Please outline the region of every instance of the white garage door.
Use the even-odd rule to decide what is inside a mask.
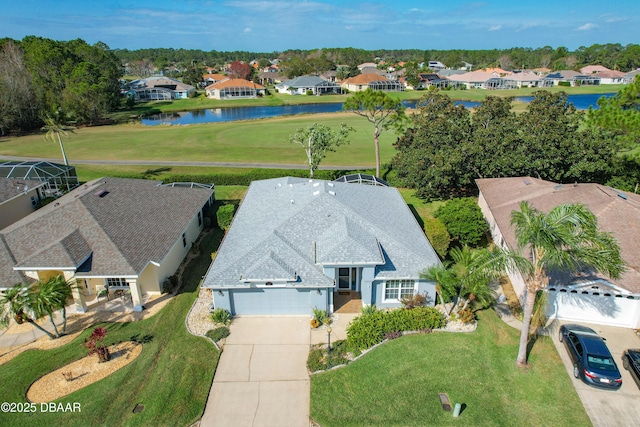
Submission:
[[[310,306],[310,290],[267,288],[252,288],[252,289],[231,290],[231,310],[233,315],[294,315],[309,314],[313,312]]]
[[[548,317],[568,321],[576,321],[607,325],[635,328],[640,327],[640,299],[631,295],[626,295],[610,290],[599,289],[595,290],[564,288],[558,289],[550,288],[548,294]]]

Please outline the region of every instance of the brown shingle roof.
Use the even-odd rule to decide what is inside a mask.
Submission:
[[[477,179],[476,183],[486,201],[507,244],[513,247],[517,246],[514,232],[510,224],[511,211],[519,209],[520,201],[527,200],[536,208],[546,213],[554,207],[563,203],[579,203],[585,205],[597,216],[600,229],[612,233],[620,245],[622,257],[627,264],[628,269],[621,278],[611,282],[633,293],[640,293],[640,221],[640,196],[632,193],[624,193],[606,186],[590,183],[568,184],[562,185],[548,181],[527,177],[517,177],[513,178],[499,178]]]
[[[13,259],[13,263],[2,263],[0,277],[13,267],[77,267],[91,253],[91,266],[86,276],[106,276],[138,275],[151,260],[160,263],[179,239],[189,223],[211,197],[212,191],[200,188],[162,187],[158,181],[112,178],[102,178],[81,186],[54,202],[2,230],[0,234],[7,246],[0,245],[0,251],[8,250],[9,254],[0,255],[0,259]]]

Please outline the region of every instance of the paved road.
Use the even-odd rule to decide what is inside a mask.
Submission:
[[[310,342],[310,330],[307,316],[303,317],[236,317],[230,327],[230,335],[226,340],[214,378],[208,401],[200,426],[233,427],[255,427],[259,426],[288,427],[309,427],[310,381],[306,366]]]
[[[187,166],[210,167],[256,168],[277,169],[306,169],[309,165],[301,164],[288,164],[227,162],[198,162],[176,161],[144,160],[80,160],[72,159],[71,164],[116,165],[139,165],[162,166]],[[11,161],[42,161],[56,163],[61,163],[61,159],[8,156],[0,155],[0,159]],[[367,169],[374,166],[351,165],[353,166],[320,166],[319,169],[328,170],[354,170]]]
[[[621,357],[624,350],[628,348],[640,348],[640,339],[632,329],[575,322],[556,322],[554,329],[550,332],[554,343],[579,396],[594,426],[601,427],[640,426],[640,391],[628,371],[624,370]],[[587,385],[579,379],[575,379],[573,375],[573,365],[565,347],[558,339],[558,332],[560,323],[579,323],[591,328],[604,338],[621,372],[623,381],[622,387],[616,391],[598,389]]]

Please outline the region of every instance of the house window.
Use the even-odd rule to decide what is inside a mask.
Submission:
[[[410,297],[414,295],[415,289],[415,280],[390,280],[385,283],[384,296],[385,301],[391,300],[398,301],[405,297]]]
[[[201,226],[202,224],[202,216],[201,212],[198,212],[198,225]]]
[[[125,287],[127,288],[130,286],[126,279],[122,278],[108,278],[106,279],[108,288],[121,288]]]
[[[182,236],[183,247],[186,247],[187,244],[186,239],[186,235],[184,232]]]

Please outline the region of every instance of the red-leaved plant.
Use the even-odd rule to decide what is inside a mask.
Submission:
[[[101,327],[95,327],[91,335],[88,340],[85,337],[84,346],[90,349],[89,355],[96,354],[98,355],[98,362],[101,363],[110,360],[110,354],[108,348],[101,343],[107,334],[107,330]]]

